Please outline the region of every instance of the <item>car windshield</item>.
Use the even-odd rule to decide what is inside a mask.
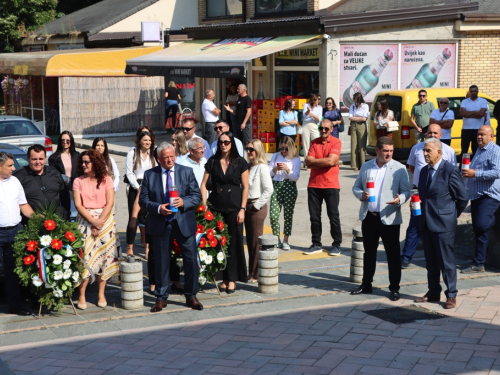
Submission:
[[[16,170],[28,165],[28,163],[27,159],[25,155],[14,155],[14,166]]]
[[[0,138],[5,137],[13,136],[17,136],[42,135],[41,131],[29,120],[7,120],[5,121],[0,121]]]

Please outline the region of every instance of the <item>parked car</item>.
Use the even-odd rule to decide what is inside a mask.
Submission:
[[[53,148],[51,139],[42,133],[40,129],[30,120],[19,116],[0,116],[0,143],[6,143],[20,147],[27,151],[28,148],[34,144],[39,144],[44,145],[47,153],[47,160],[53,152]]]
[[[393,133],[394,149],[394,153],[393,157],[397,160],[406,160],[412,147],[416,142],[413,126],[411,122],[411,111],[414,104],[418,102],[418,95],[419,89],[407,89],[405,90],[381,91],[376,96],[373,101],[368,124],[368,138],[367,153],[371,155],[375,156],[376,134],[372,125],[377,108],[376,107],[377,100],[383,98],[387,100],[389,104],[389,109],[393,111],[395,116],[395,121],[398,121],[400,126],[399,131]],[[450,102],[449,109],[454,112],[455,119],[451,135],[452,140],[451,147],[454,148],[457,155],[461,154],[461,132],[463,124],[463,119],[460,113],[460,108],[462,100],[466,98],[467,89],[453,88],[427,88],[427,100],[433,102],[437,109],[439,98],[446,97]],[[479,97],[486,99],[489,109],[491,126],[495,129],[497,128],[497,121],[492,115],[496,100],[483,93],[479,93]]]
[[[28,165],[27,155],[27,151],[20,147],[10,144],[4,143],[0,143],[0,152],[6,152],[12,154],[14,157],[14,165],[16,170],[24,166]]]

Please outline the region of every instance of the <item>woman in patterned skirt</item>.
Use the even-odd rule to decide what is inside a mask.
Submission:
[[[79,228],[83,234],[84,246],[84,255],[83,259],[88,266],[82,276],[82,281],[79,290],[78,308],[83,310],[87,308],[85,294],[90,275],[89,268],[98,277],[98,306],[104,308],[107,304],[104,292],[107,280],[119,273],[119,249],[120,245],[114,216],[111,211],[114,204],[114,187],[113,180],[108,175],[105,162],[101,154],[94,150],[89,150],[80,154],[78,165],[78,171],[82,176],[75,179],[73,186],[75,205],[79,214],[78,218]]]
[[[300,160],[293,139],[289,137],[285,137],[281,139],[279,152],[275,153],[272,157],[269,165],[271,176],[273,179],[274,192],[271,198],[270,219],[273,234],[279,237],[280,233],[280,228],[279,219],[282,207],[284,207],[284,234],[283,243],[279,242],[279,247],[285,250],[291,250],[288,242],[292,227],[294,209],[298,193],[296,183],[300,176]]]

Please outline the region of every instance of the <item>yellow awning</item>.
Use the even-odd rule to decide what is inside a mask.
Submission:
[[[33,52],[9,53],[0,54],[0,74],[7,74],[41,76],[125,76],[126,60],[154,52],[162,49],[161,45],[156,47],[144,47],[120,49],[82,49],[55,51]]]
[[[234,38],[228,38],[220,40],[190,40],[171,48],[128,60],[126,72],[130,74],[136,74],[156,76],[166,76],[170,75],[178,76],[213,77],[242,77],[245,73],[245,64],[253,59],[296,47],[301,44],[319,37],[318,35],[302,35],[298,36],[262,37]]]

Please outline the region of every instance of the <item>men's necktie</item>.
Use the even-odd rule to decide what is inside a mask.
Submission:
[[[167,174],[165,192],[165,202],[168,203],[170,202],[169,191],[170,187],[172,186],[171,171],[169,170],[166,171]],[[168,215],[165,217],[168,222],[169,220],[169,222],[173,220],[175,215],[173,212],[171,215]]]
[[[427,189],[430,185],[432,181],[434,173],[435,173],[435,169],[433,168],[429,168],[428,176],[427,187]]]

